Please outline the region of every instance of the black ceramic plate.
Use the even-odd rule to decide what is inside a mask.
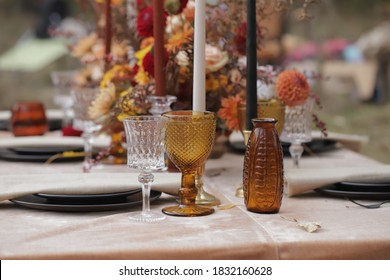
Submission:
[[[52,203],[69,204],[81,204],[100,203],[121,202],[126,202],[128,196],[133,195],[141,191],[141,189],[137,189],[124,192],[120,192],[104,194],[79,194],[75,195],[75,194],[68,195],[39,193],[34,195],[44,198],[46,198],[48,202]]]
[[[331,185],[325,187],[319,188],[315,190],[316,192],[330,196],[347,198],[358,199],[390,199],[390,193],[389,186],[385,187],[386,186],[370,186],[366,184],[358,186],[347,186],[340,183],[339,184]]]
[[[354,191],[365,192],[390,192],[390,182],[376,183],[355,182],[343,182],[335,184],[339,190],[346,191],[350,191],[350,190]]]
[[[104,211],[108,211],[125,209],[133,206],[142,204],[142,194],[143,193],[139,192],[135,194],[128,196],[126,201],[107,203],[103,203],[81,204],[82,205],[72,204],[50,203],[47,199],[39,196],[33,195],[29,195],[18,198],[11,201],[19,205],[33,209],[53,211],[68,212],[81,212]],[[161,196],[161,192],[151,191],[150,200],[153,201],[157,199]]]
[[[10,161],[34,162],[44,162],[48,160],[52,156],[59,153],[66,151],[82,151],[82,149],[77,149],[73,148],[67,149],[67,147],[62,147],[55,152],[54,153],[52,148],[43,148],[39,149],[34,147],[29,152],[17,150],[16,152],[14,148],[4,148],[0,149],[0,159]],[[78,161],[83,160],[83,157],[74,157],[58,158],[53,162],[61,162]],[[31,151],[35,149],[35,152]]]
[[[69,146],[70,147],[62,146],[60,147],[16,147],[8,148],[9,150],[18,154],[31,155],[52,155],[64,152],[65,151],[83,152],[83,147]]]
[[[49,119],[48,122],[49,126],[49,130],[51,131],[60,130],[62,129],[62,120],[60,119]],[[4,131],[8,131],[9,129],[9,121],[8,119],[6,120],[0,120],[0,130]]]

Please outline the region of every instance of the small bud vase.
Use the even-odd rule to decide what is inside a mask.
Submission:
[[[283,191],[283,156],[280,141],[275,126],[277,120],[269,118],[260,119],[253,119],[253,129],[250,135],[247,146],[244,161],[243,181],[244,197],[245,204],[248,211],[259,213],[277,213],[281,206]]]

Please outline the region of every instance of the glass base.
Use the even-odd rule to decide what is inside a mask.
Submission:
[[[141,213],[137,213],[129,216],[129,220],[139,222],[158,222],[163,220],[167,217],[166,216],[159,214],[151,212],[146,212],[148,213],[142,212]]]
[[[236,190],[236,197],[242,198],[244,197],[244,193],[243,186],[241,183],[240,185]]]
[[[186,206],[188,205],[178,205],[180,206],[175,206],[167,207],[162,210],[162,212],[168,215],[174,216],[189,217],[202,216],[209,215],[215,212],[213,208],[195,205]]]
[[[208,193],[202,188],[198,193],[196,199],[195,203],[199,205],[211,206],[215,206],[220,204],[220,200],[218,199],[214,196]]]

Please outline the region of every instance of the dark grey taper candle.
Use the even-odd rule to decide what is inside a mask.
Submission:
[[[246,47],[247,63],[246,74],[247,78],[246,89],[246,130],[252,130],[253,125],[251,120],[257,117],[257,68],[256,33],[256,0],[247,0],[247,30]]]

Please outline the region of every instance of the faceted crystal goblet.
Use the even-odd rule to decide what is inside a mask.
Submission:
[[[53,100],[54,104],[60,107],[63,113],[62,127],[67,127],[65,126],[71,125],[73,114],[72,106],[73,104],[73,100],[71,96],[71,90],[74,85],[77,72],[76,70],[66,70],[62,71],[55,71],[51,72],[51,79],[55,90]]]
[[[197,169],[203,165],[211,152],[215,137],[216,123],[216,117],[214,113],[210,112],[184,111],[175,111],[161,114],[166,121],[166,125],[165,148],[168,155],[171,160],[182,173],[181,187],[179,190],[179,205],[167,207],[162,210],[165,214],[177,216],[200,216],[210,214],[214,212],[213,208],[198,205],[195,203],[197,194],[196,179]]]
[[[138,213],[129,217],[132,220],[143,222],[153,222],[165,219],[164,215],[152,212],[150,209],[150,196],[151,186],[154,179],[153,170],[159,170],[165,165],[164,158],[164,144],[165,124],[164,119],[160,116],[134,116],[123,119],[126,134],[128,157],[127,163],[130,168],[134,168],[141,171],[138,177],[138,179],[142,186],[143,204],[141,213]]]
[[[93,147],[94,135],[102,126],[89,116],[89,108],[100,92],[99,88],[73,88],[71,91],[71,95],[73,102],[74,117],[73,124],[73,128],[83,131],[82,137],[84,141],[84,151],[85,155],[83,165],[83,172],[89,172],[93,165],[92,151]]]
[[[311,114],[313,105],[313,101],[310,97],[303,105],[286,106],[285,117],[285,121],[280,139],[284,142],[291,143],[289,151],[293,160],[294,167],[298,168],[300,164],[300,160],[304,150],[302,143],[306,143],[312,141],[311,130],[312,132],[311,125],[312,125],[311,118]]]

